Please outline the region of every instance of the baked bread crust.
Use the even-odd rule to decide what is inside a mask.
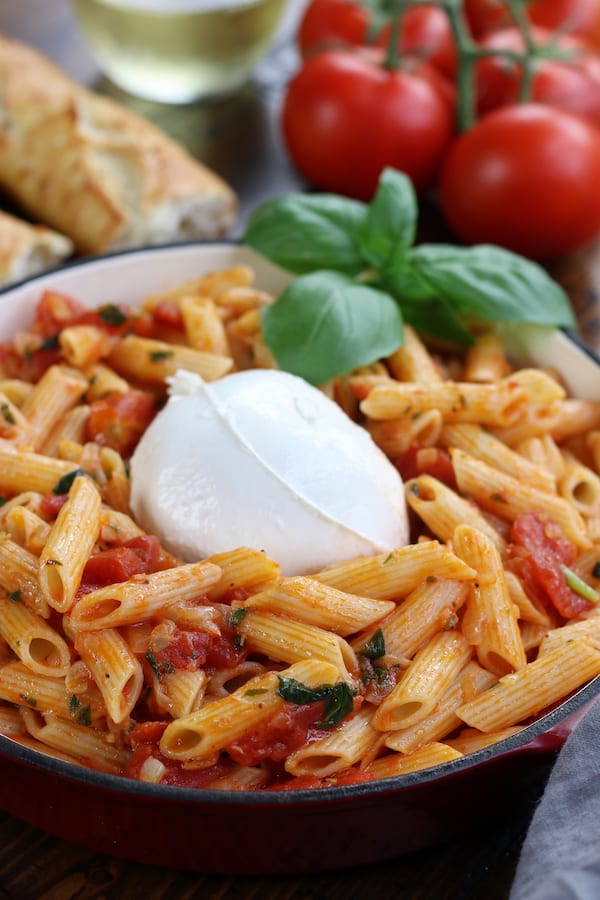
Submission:
[[[51,268],[65,261],[74,251],[73,242],[68,238],[44,226],[32,225],[0,210],[0,286],[5,286]]]
[[[115,102],[76,84],[53,63],[31,47],[0,34],[0,185],[34,218],[71,237],[81,253],[98,253],[122,248],[198,238],[207,240],[225,235],[232,226],[238,209],[235,194],[225,181],[195,159],[158,128]]]

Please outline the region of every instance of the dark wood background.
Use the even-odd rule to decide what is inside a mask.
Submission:
[[[519,852],[535,804],[547,776],[548,765],[541,765],[538,781],[510,820],[494,820],[478,825],[468,837],[387,862],[344,871],[299,877],[228,877],[179,872],[122,861],[55,839],[0,811],[0,900],[86,900],[90,898],[157,900],[164,898],[209,898],[216,900],[262,899],[267,900],[355,900],[375,897],[407,900],[506,900]],[[237,191],[240,199],[240,218],[235,234],[241,234],[246,216],[259,202],[280,192],[305,186],[287,159],[279,134],[278,113],[282,89],[298,62],[288,37],[306,0],[289,0],[289,15],[268,57],[258,68],[253,82],[232,98],[211,103],[174,107],[149,103],[126,96],[102,77],[74,23],[67,0],[0,0],[0,31],[26,40],[43,50],[79,81],[111,95],[152,120],[186,144],[193,153],[225,177]],[[600,249],[595,246],[554,266],[552,271],[569,291],[585,338],[600,351]]]

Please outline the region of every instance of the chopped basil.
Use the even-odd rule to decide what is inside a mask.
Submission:
[[[244,692],[244,696],[252,697],[266,694],[269,691],[265,688],[258,688],[254,689],[249,689]]]
[[[9,597],[12,601],[17,602],[21,602],[22,600],[21,593],[20,589],[16,589],[16,590],[8,594]]]
[[[34,698],[24,694],[20,694],[19,696],[22,702],[26,703],[28,705],[33,708],[37,708],[37,702]]]
[[[324,720],[316,724],[316,728],[325,729],[333,727],[345,718],[353,709],[353,697],[356,691],[352,689],[344,681],[332,685],[326,684],[313,689],[294,679],[278,674],[279,685],[275,692],[288,702],[300,705],[315,702],[324,701]]]
[[[358,651],[360,655],[362,655],[370,659],[378,659],[386,654],[384,635],[382,629],[378,628],[374,633],[370,640]]]
[[[12,425],[16,424],[15,418],[10,406],[7,402],[2,402],[0,405],[0,412],[2,416],[7,423]]]
[[[40,350],[58,349],[59,345],[59,337],[58,333],[43,340],[39,347],[39,351]]]
[[[80,725],[88,727],[91,725],[91,707],[88,705],[84,707],[79,699],[76,695],[72,694],[69,699],[69,708],[71,717]]]
[[[153,351],[149,353],[150,360],[153,362],[159,362],[174,357],[174,351],[164,350],[160,350],[158,351]]]
[[[157,662],[151,650],[148,650],[145,657],[153,670],[158,680],[160,681],[163,675],[172,673],[176,670],[171,663],[167,662],[160,664]]]
[[[240,607],[232,610],[230,617],[230,623],[233,628],[237,627],[243,620],[247,613],[247,609]]]
[[[567,584],[574,592],[591,603],[595,604],[600,602],[600,593],[588,584],[569,568],[562,563],[560,567],[565,577]]]
[[[394,557],[394,553],[392,550],[384,559],[381,565],[385,565],[389,563]]]
[[[8,502],[6,498],[2,497],[0,497],[0,507],[4,505]]]
[[[455,628],[458,622],[458,616],[453,612],[443,626],[444,630],[451,630]]]
[[[68,493],[75,479],[80,476],[86,474],[82,468],[78,468],[61,477],[52,490],[52,494],[59,495]]]
[[[98,314],[102,321],[110,325],[118,326],[124,324],[127,320],[126,314],[118,307],[114,304],[109,303],[103,306],[98,310]]]
[[[60,560],[54,559],[50,559],[46,560],[45,565],[52,566],[62,566],[62,562]]]

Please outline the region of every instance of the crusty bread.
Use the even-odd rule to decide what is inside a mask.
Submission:
[[[229,186],[155,126],[113,101],[75,84],[64,72],[30,46],[0,34],[0,185],[34,218],[69,236],[82,253],[98,253],[114,249],[198,238],[214,238],[226,234],[236,218],[236,196]]]
[[[32,225],[0,210],[0,287],[9,284],[54,267],[69,257],[74,251],[73,242],[68,238],[44,226]]]

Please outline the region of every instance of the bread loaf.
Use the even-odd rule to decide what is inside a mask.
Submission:
[[[31,47],[0,34],[0,184],[30,216],[69,236],[82,253],[98,253],[122,248],[198,238],[215,238],[226,234],[236,218],[236,196],[228,185],[155,126],[116,103],[76,84],[53,63]]]
[[[6,213],[0,211],[0,286],[4,286],[51,268],[67,259],[74,252],[74,245],[70,239],[48,228],[30,224]]]

